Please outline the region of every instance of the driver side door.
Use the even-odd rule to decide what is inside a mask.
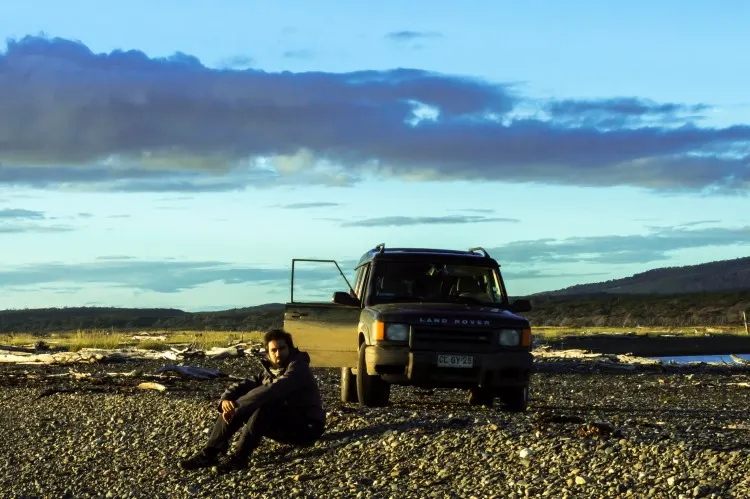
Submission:
[[[285,304],[284,321],[284,329],[292,335],[296,347],[310,354],[312,367],[356,367],[358,347],[358,327],[361,311],[359,300],[350,297],[350,303],[334,303],[330,301],[294,301],[294,290],[295,263],[299,261],[334,263],[349,290],[353,290],[337,263],[331,260],[319,260],[293,259],[291,301]],[[359,281],[362,268],[357,276]]]

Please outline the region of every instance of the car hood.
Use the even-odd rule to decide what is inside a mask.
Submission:
[[[528,327],[528,320],[505,309],[497,306],[469,304],[445,303],[390,303],[388,304],[380,304],[368,307],[376,313],[381,320],[389,322],[401,322],[414,325],[456,327]]]

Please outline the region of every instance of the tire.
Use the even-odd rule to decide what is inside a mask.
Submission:
[[[501,398],[503,402],[505,410],[512,412],[524,412],[527,410],[529,394],[529,390],[528,386],[512,388],[504,390],[501,394]]]
[[[469,405],[475,406],[479,406],[492,407],[494,402],[494,398],[492,393],[482,389],[478,387],[470,389],[468,400]]]
[[[368,375],[365,359],[365,355],[366,343],[361,343],[359,350],[358,363],[356,379],[357,395],[360,404],[367,407],[382,407],[388,405],[390,393],[390,385],[384,381],[377,375],[374,376]]]
[[[353,403],[358,401],[357,388],[356,376],[349,367],[341,367],[341,401],[345,403]]]

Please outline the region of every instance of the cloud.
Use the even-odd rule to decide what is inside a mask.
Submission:
[[[715,224],[721,223],[721,220],[700,220],[698,221],[690,222],[679,225],[679,227],[684,227],[686,228],[696,226],[698,225]]]
[[[470,208],[463,208],[465,209],[461,209],[451,210],[454,211],[468,212],[477,213],[494,213],[495,211],[496,210],[492,209]]]
[[[29,37],[9,41],[0,62],[0,184],[97,190],[172,192],[224,191],[283,184],[353,185],[369,177],[395,177],[414,181],[459,180],[606,186],[632,186],[664,192],[689,191],[716,194],[747,194],[750,183],[750,124],[717,128],[699,125],[707,104],[655,103],[632,97],[592,100],[536,101],[519,95],[515,86],[414,69],[366,70],[347,73],[293,72],[270,73],[257,69],[236,70],[207,68],[196,58],[179,52],[168,58],[152,58],[135,50],[96,54],[82,43],[56,38]]]
[[[501,263],[522,264],[592,263],[605,264],[639,264],[667,260],[670,252],[687,249],[715,246],[748,245],[750,240],[750,226],[732,228],[714,227],[698,229],[689,229],[684,226],[676,228],[654,228],[651,233],[640,235],[617,235],[578,237],[559,240],[555,239],[546,239],[518,241],[498,247],[488,249],[489,253],[499,259]]]
[[[293,59],[303,59],[301,60],[310,59],[313,57],[313,53],[306,49],[296,49],[294,50],[288,50],[283,53],[283,57]]]
[[[446,216],[428,216],[422,217],[394,216],[370,218],[342,223],[343,227],[375,227],[425,225],[468,224],[494,222],[501,222],[518,223],[520,220],[512,218],[488,217],[482,216],[458,215],[450,215]]]
[[[334,207],[341,206],[341,203],[329,202],[302,202],[298,203],[293,203],[282,205],[276,205],[279,207],[285,209],[304,209],[317,208]]]
[[[100,257],[94,262],[72,264],[60,263],[48,263],[14,267],[10,269],[0,269],[0,289],[11,288],[73,283],[78,286],[93,284],[104,286],[123,287],[136,290],[163,293],[175,293],[213,282],[228,284],[250,283],[261,284],[288,282],[291,269],[283,268],[261,268],[249,267],[218,261],[137,260],[129,257]],[[311,283],[339,279],[343,283],[334,266],[303,266],[295,271],[295,280]]]
[[[246,55],[237,55],[223,59],[219,62],[219,66],[225,69],[244,69],[250,67],[255,63],[254,59]]]
[[[423,39],[428,38],[434,38],[442,36],[440,33],[431,31],[419,31],[404,30],[400,31],[395,31],[387,33],[385,37],[391,40],[399,42],[409,42]]]
[[[503,278],[506,280],[520,281],[518,280],[543,279],[555,279],[562,278],[566,279],[575,278],[583,278],[607,276],[610,274],[603,272],[572,273],[568,272],[562,273],[558,270],[552,271],[537,269],[514,270],[516,269],[507,271],[502,269]]]
[[[27,220],[31,219],[35,220],[44,219],[45,217],[44,212],[22,209],[0,209],[0,221],[10,219],[22,219]]]
[[[567,100],[553,101],[544,106],[544,111],[549,114],[554,121],[569,126],[580,126],[614,128],[619,128],[647,123],[652,123],[664,125],[684,123],[686,119],[697,120],[703,118],[702,113],[712,108],[706,104],[689,105],[670,103],[660,104],[650,100],[633,98],[614,98],[598,100]]]
[[[50,233],[67,232],[75,229],[69,226],[53,225],[45,225],[44,222],[48,220],[55,220],[46,216],[44,212],[32,210],[7,208],[5,209],[0,209],[0,235],[5,234],[36,233]]]
[[[5,234],[35,233],[51,233],[70,232],[76,230],[72,227],[66,226],[42,226],[20,225],[16,225],[10,226],[0,225],[0,235]]]

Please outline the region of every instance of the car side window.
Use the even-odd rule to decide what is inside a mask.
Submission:
[[[361,301],[365,293],[365,289],[367,284],[370,267],[370,263],[360,268],[355,288],[355,292],[357,296]]]

